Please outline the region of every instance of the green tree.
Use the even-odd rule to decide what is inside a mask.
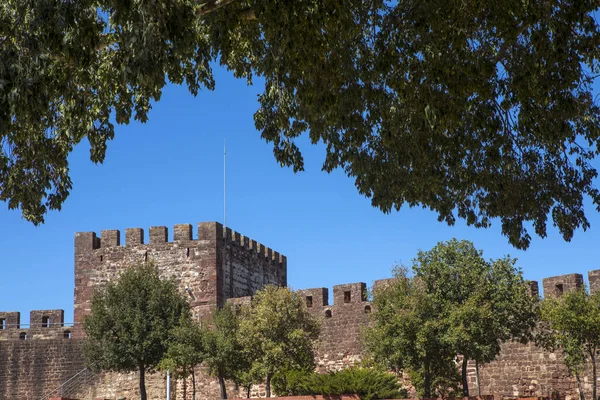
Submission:
[[[172,337],[165,356],[159,365],[160,370],[172,372],[174,378],[179,378],[183,379],[183,398],[187,400],[187,379],[191,374],[192,380],[192,399],[196,400],[196,384],[195,380],[194,367],[202,363],[204,351],[202,330],[199,325],[186,315],[180,322],[179,326],[174,327],[172,331]]]
[[[529,293],[529,284],[523,280],[521,271],[515,266],[516,260],[508,257],[498,260],[486,261],[471,242],[453,239],[447,242],[440,242],[430,251],[420,251],[413,262],[412,270],[413,276],[409,278],[407,268],[399,268],[393,284],[376,292],[374,296],[374,304],[377,310],[374,314],[375,325],[367,331],[367,346],[377,362],[397,370],[410,371],[414,385],[421,389],[425,397],[431,396],[433,387],[440,392],[446,387],[452,389],[455,385],[454,374],[451,370],[455,368],[454,360],[462,355],[462,384],[463,396],[469,396],[467,373],[468,360],[474,360],[477,366],[492,361],[499,353],[503,342],[510,340],[526,342],[533,337],[532,332],[536,322],[538,299]]]
[[[524,281],[521,270],[515,266],[516,260],[509,257],[494,261],[486,261],[470,241],[452,239],[447,242],[440,242],[432,249],[426,252],[420,251],[413,264],[414,277],[424,283],[425,289],[439,306],[447,329],[444,333],[446,342],[454,349],[455,355],[462,355],[462,380],[463,396],[468,397],[467,365],[469,360],[474,360],[478,365],[492,361],[500,352],[501,343],[510,340],[519,340],[525,343],[532,337],[532,332],[536,322],[538,299],[530,294],[528,283]]]
[[[238,389],[243,388],[247,399],[251,397],[251,389],[254,384],[260,383],[262,378],[257,370],[252,370],[252,362],[249,358],[247,353],[243,352],[238,354],[238,358],[239,362],[233,377],[232,379]]]
[[[589,294],[583,287],[569,292],[558,298],[546,297],[542,303],[541,310],[542,329],[539,342],[544,347],[550,350],[562,349],[566,366],[570,372],[575,376],[578,384],[580,399],[584,400],[584,394],[581,382],[581,378],[586,362],[590,361],[592,367],[593,399],[597,399],[597,370],[596,365],[597,353],[600,349],[600,293]]]
[[[185,297],[179,293],[173,280],[162,281],[155,266],[150,263],[134,265],[124,270],[116,281],[110,282],[102,289],[96,290],[92,297],[90,314],[84,318],[84,330],[87,336],[85,345],[87,364],[97,370],[121,372],[138,371],[140,395],[142,400],[146,400],[145,373],[155,368],[164,357],[173,338],[173,330],[189,316],[189,306]]]
[[[365,330],[365,348],[376,363],[396,372],[408,371],[413,384],[421,397],[432,398],[439,388],[439,383],[444,382],[444,386],[452,386],[460,380],[454,363],[455,355],[451,346],[446,340],[447,322],[443,317],[443,309],[433,296],[427,292],[426,287],[422,281],[409,277],[407,269],[399,266],[395,271],[395,278],[393,283],[374,291],[373,304],[376,310],[372,315],[374,324]]]
[[[266,397],[271,395],[271,379],[276,372],[290,369],[309,370],[314,369],[314,348],[319,332],[319,323],[307,312],[302,295],[287,288],[272,285],[268,285],[254,295],[252,306],[246,309],[240,324],[240,341],[248,355],[253,360],[251,372],[266,379]]]
[[[307,133],[312,143],[325,143],[324,171],[342,168],[355,182],[357,189],[385,213],[404,205],[429,207],[450,225],[459,217],[475,227],[488,227],[493,219],[500,219],[502,232],[515,247],[527,248],[532,238],[526,224],[531,223],[536,234],[544,237],[549,216],[567,241],[576,229],[590,226],[583,206],[585,196],[600,204],[600,194],[593,182],[598,170],[590,163],[596,158],[600,133],[600,108],[594,87],[600,70],[600,30],[594,14],[598,1],[513,1],[477,2],[325,0],[288,1],[274,0],[89,0],[67,1],[39,0],[3,0],[0,7],[0,198],[30,221],[40,223],[48,209],[60,209],[71,189],[68,156],[75,145],[88,138],[92,162],[102,162],[117,124],[128,124],[132,118],[146,122],[152,101],[159,101],[166,83],[186,84],[192,94],[215,86],[210,62],[217,62],[251,84],[256,75],[264,86],[254,118],[262,137],[273,145],[275,159],[297,171],[303,169],[303,159],[295,138]]]
[[[214,311],[211,326],[203,327],[204,347],[204,360],[210,374],[218,378],[222,399],[227,399],[227,394],[225,380],[232,379],[236,376],[236,372],[245,367],[243,356],[239,356],[242,352],[239,337],[239,319],[233,306],[229,304],[225,304],[222,308]]]

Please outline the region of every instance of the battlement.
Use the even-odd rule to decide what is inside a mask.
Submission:
[[[553,297],[557,297],[581,287],[584,285],[583,276],[580,274],[567,274],[546,278],[544,278],[543,281],[544,297],[549,298]]]
[[[333,302],[330,306],[329,299],[329,289],[324,287],[299,290],[305,298],[306,307],[312,310],[330,310],[334,307],[340,306],[355,305],[369,306],[366,312],[370,312],[370,303],[367,298],[367,288],[366,284],[362,282],[336,285],[333,288]],[[553,297],[571,291],[584,285],[583,276],[580,274],[567,274],[545,278],[543,280],[544,296]],[[589,288],[592,294],[600,289],[600,270],[593,270],[588,272]],[[373,293],[388,286],[393,284],[396,278],[387,278],[374,281],[371,289]],[[527,280],[528,290],[532,296],[540,297],[538,281]]]
[[[349,304],[363,303],[367,301],[367,289],[366,284],[362,282],[351,283],[336,285],[333,288],[334,297],[332,306],[341,306]],[[307,307],[318,307],[329,306],[329,292],[328,288],[310,288],[301,290],[300,291],[306,298],[306,303]]]
[[[119,247],[154,246],[172,243],[192,246],[196,243],[208,240],[215,240],[219,237],[223,238],[223,243],[227,246],[236,246],[263,257],[275,264],[287,265],[287,257],[272,249],[250,238],[228,228],[217,222],[200,222],[197,227],[197,239],[193,238],[192,224],[176,224],[173,228],[173,240],[169,242],[169,234],[167,226],[153,226],[148,229],[149,242],[145,243],[145,231],[141,228],[126,228],[125,233],[125,244],[121,246],[121,232],[117,230],[102,230],[100,237],[94,232],[76,232],[75,237],[75,255],[90,253],[98,250]]]
[[[44,339],[71,339],[73,331],[79,329],[72,324],[65,326],[64,319],[64,310],[60,309],[53,310],[32,310],[30,313],[30,324],[22,324],[20,320],[20,312],[0,312],[0,340],[21,340]]]

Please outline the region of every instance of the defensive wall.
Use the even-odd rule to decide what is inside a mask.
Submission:
[[[136,228],[126,230],[123,245],[120,231],[85,232],[75,234],[75,261],[74,324],[65,324],[63,310],[36,310],[31,312],[29,326],[21,325],[19,312],[0,312],[0,399],[42,400],[64,382],[75,382],[83,368],[81,321],[89,311],[91,295],[95,289],[118,277],[119,273],[134,263],[153,260],[163,277],[173,277],[188,295],[196,318],[201,321],[226,301],[238,304],[248,303],[255,292],[266,284],[287,285],[287,260],[283,255],[216,222],[199,223],[195,232],[189,224],[175,225],[172,237],[165,226],[150,227],[147,244],[144,230]],[[539,396],[557,392],[570,399],[577,396],[576,380],[568,374],[560,352],[551,353],[538,348],[532,343],[525,345],[510,342],[503,345],[501,353],[494,362],[481,366],[478,383],[473,362],[469,364],[469,378],[471,393],[476,394],[480,385],[482,394],[493,394],[500,397]],[[361,329],[369,323],[369,315],[375,311],[368,300],[366,284],[360,282],[334,286],[331,302],[328,288],[303,289],[308,311],[318,317],[322,324],[316,359],[317,370],[322,372],[340,369],[360,361],[362,356]],[[86,375],[84,383],[74,384],[64,396],[85,399],[134,399],[138,394],[137,373]],[[584,284],[582,274],[569,274],[543,279],[544,296],[559,296]],[[200,368],[196,370],[197,399],[217,399],[219,391],[218,383]],[[166,390],[165,374],[156,373],[147,377],[149,399],[163,398]],[[600,269],[588,273],[590,291],[600,290]],[[183,382],[172,380],[173,399],[181,400]],[[584,390],[591,395],[591,372],[584,373]],[[538,282],[530,282],[531,295],[539,296]],[[386,279],[374,282],[373,290],[391,281]],[[252,395],[264,396],[264,389],[257,385]],[[191,380],[188,380],[188,395],[186,400],[191,399]],[[235,388],[229,386],[230,397],[236,397]]]

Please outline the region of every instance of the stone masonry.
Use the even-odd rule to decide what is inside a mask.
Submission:
[[[163,226],[150,227],[149,243],[144,243],[144,231],[139,228],[126,229],[126,244],[121,247],[119,230],[101,231],[101,238],[93,232],[76,233],[75,238],[75,304],[74,323],[80,324],[90,308],[90,301],[94,290],[109,281],[117,278],[119,273],[132,264],[154,261],[164,278],[173,277],[189,295],[193,311],[198,318],[208,317],[213,308],[223,306],[225,299],[251,295],[266,284],[287,285],[287,264],[286,257],[261,244],[215,222],[198,224],[197,239],[192,238],[192,228],[190,224],[175,225],[172,243],[168,241],[168,229]]]
[[[195,235],[190,224],[175,225],[171,241],[167,227],[150,227],[147,244],[144,230],[138,228],[126,229],[125,242],[121,244],[121,232],[114,230],[102,231],[99,237],[95,232],[75,233],[75,261],[74,324],[65,324],[63,310],[35,310],[30,313],[30,326],[21,326],[19,312],[0,312],[0,399],[41,400],[66,381],[74,382],[84,369],[82,350],[83,333],[80,325],[90,308],[90,299],[95,289],[118,277],[119,273],[134,263],[154,261],[163,277],[174,277],[182,291],[188,293],[195,317],[200,321],[208,318],[213,310],[227,302],[247,305],[255,292],[268,284],[287,285],[287,261],[285,256],[215,222],[199,223]],[[493,394],[500,397],[537,396],[558,392],[562,397],[575,398],[577,394],[575,379],[568,374],[560,353],[549,353],[531,344],[505,343],[500,354],[494,362],[481,366],[478,383],[473,362],[469,364],[469,382],[472,393],[477,393],[479,384],[482,394]],[[340,369],[354,364],[362,359],[361,329],[368,324],[371,312],[376,312],[367,298],[366,283],[351,283],[334,286],[332,303],[327,288],[306,289],[302,291],[307,309],[320,320],[322,325],[316,359],[317,370],[321,372]],[[93,376],[64,395],[85,399],[134,399],[138,396],[137,373],[125,374],[101,374]],[[543,279],[544,296],[558,296],[583,285],[583,275],[570,274]],[[218,383],[200,367],[196,369],[197,399],[218,399]],[[147,376],[148,395],[152,399],[163,399],[166,391],[165,374],[157,373]],[[600,290],[600,270],[588,272],[590,291]],[[171,389],[174,399],[183,400],[182,390],[183,382],[173,380]],[[591,374],[589,365],[583,379],[586,396],[591,393]],[[539,296],[538,282],[530,282],[532,295]],[[390,279],[375,281],[373,289],[391,283]],[[252,393],[264,396],[264,391],[258,386]],[[191,399],[191,381],[188,380],[188,394],[186,400]],[[229,387],[229,393],[235,398],[234,387]]]
[[[352,365],[360,360],[361,349],[360,329],[368,323],[371,310],[371,303],[367,301],[366,283],[354,283],[352,284],[338,285],[333,287],[333,304],[329,305],[328,288],[307,289],[302,291],[305,297],[306,306],[311,313],[319,318],[321,322],[321,333],[318,347],[316,364],[318,372],[326,372],[332,370],[338,370]]]

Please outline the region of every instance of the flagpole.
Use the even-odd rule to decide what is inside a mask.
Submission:
[[[224,138],[224,168],[223,173],[224,171],[223,179],[224,177],[223,183],[223,187],[224,197],[223,202],[224,200],[223,207],[223,211],[224,215],[222,216],[224,217],[223,222],[225,228],[227,226],[226,219],[226,141]]]

